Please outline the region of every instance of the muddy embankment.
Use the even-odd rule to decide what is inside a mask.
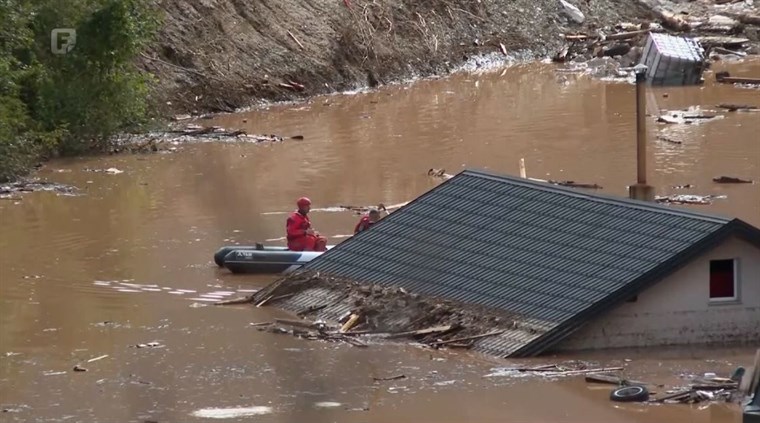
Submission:
[[[258,100],[285,100],[303,98],[313,95],[380,85],[413,77],[447,74],[473,59],[489,56],[496,60],[544,58],[567,54],[568,35],[586,34],[591,41],[601,36],[649,27],[650,22],[663,31],[687,35],[718,34],[746,37],[749,43],[758,41],[758,27],[750,19],[759,13],[751,1],[708,0],[684,2],[653,0],[466,0],[304,0],[300,1],[264,0],[249,2],[238,0],[161,0],[159,4],[165,15],[164,25],[154,46],[140,56],[141,67],[159,77],[157,94],[166,114],[175,114],[229,111],[254,104]],[[602,43],[584,52],[586,57],[610,55],[610,43]],[[641,44],[642,36],[625,39],[630,44]],[[737,20],[734,26],[724,18]]]
[[[628,0],[582,0],[576,3],[585,16],[582,25],[573,20],[559,0],[304,0],[298,1],[266,0],[247,2],[240,0],[162,0],[159,5],[165,13],[165,23],[153,48],[141,56],[141,66],[159,78],[159,95],[168,113],[228,111],[251,105],[257,100],[284,100],[302,98],[317,94],[375,86],[406,78],[448,73],[472,58],[489,54],[527,58],[552,56],[563,44],[562,33],[594,30],[619,21],[637,21],[655,18],[647,7]]]

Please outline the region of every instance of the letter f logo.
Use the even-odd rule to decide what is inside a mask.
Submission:
[[[53,54],[65,54],[72,50],[76,43],[76,30],[69,28],[56,28],[51,31],[51,50]]]

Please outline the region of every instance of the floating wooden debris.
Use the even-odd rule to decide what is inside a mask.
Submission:
[[[756,111],[760,112],[760,107],[750,105],[728,104],[720,104],[716,107],[723,109],[725,109],[730,112],[739,111]]]
[[[708,114],[696,107],[692,107],[685,110],[675,110],[659,116],[656,122],[671,124],[697,124],[723,118],[723,115]]]
[[[751,84],[753,85],[760,84],[760,77],[732,77],[729,72],[725,71],[723,72],[719,72],[715,74],[716,81],[722,83],[730,83]]]
[[[717,183],[749,183],[749,184],[753,183],[753,180],[739,179],[741,178],[734,177],[724,176],[721,176],[713,178],[713,181]]]
[[[663,141],[667,143],[678,145],[680,145],[683,143],[680,141],[674,140],[665,136],[659,135],[655,138],[657,138],[657,140]]]
[[[603,187],[597,184],[579,183],[574,181],[568,180],[564,181],[548,180],[533,178],[528,178],[526,168],[524,157],[519,160],[520,177],[534,181],[552,184],[554,185],[561,186],[577,188],[596,189],[602,189]]]
[[[590,374],[585,377],[586,382],[593,383],[609,384],[621,386],[632,385],[649,385],[648,383],[639,381],[629,380],[621,377],[608,374],[601,374]]]
[[[548,180],[545,182],[555,185],[569,187],[577,188],[596,189],[603,189],[603,187],[595,183],[593,184],[584,183],[580,183],[573,181],[569,180],[563,181]]]
[[[695,195],[677,194],[679,195],[659,196],[655,196],[655,201],[659,203],[672,204],[681,204],[704,205],[708,205],[712,204],[712,199],[718,199],[727,198],[724,196],[704,195]]]
[[[390,381],[402,379],[406,378],[406,375],[402,374],[397,375],[388,377],[373,377],[374,382],[375,381]]]
[[[449,174],[444,171],[446,170],[442,168],[440,169],[432,168],[428,170],[427,175],[432,177],[441,178],[445,180],[452,178],[454,175]]]
[[[217,126],[203,126],[190,124],[181,129],[172,130],[167,132],[169,134],[174,134],[191,137],[205,138],[221,140],[221,139],[232,138],[254,142],[281,142],[288,139],[302,140],[305,138],[301,135],[289,136],[290,137],[271,134],[249,134],[244,130],[240,129],[232,130],[227,129]]]

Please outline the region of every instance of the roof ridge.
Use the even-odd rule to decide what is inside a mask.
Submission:
[[[545,191],[550,191],[598,202],[617,204],[632,209],[638,209],[651,211],[665,214],[669,214],[718,223],[727,223],[734,219],[731,217],[697,212],[689,210],[679,209],[674,209],[652,202],[648,202],[621,197],[610,194],[597,194],[578,191],[573,188],[559,186],[543,182],[485,170],[470,168],[466,168],[441,184],[442,185],[454,180],[460,175],[468,175],[487,178],[524,186],[531,187]]]

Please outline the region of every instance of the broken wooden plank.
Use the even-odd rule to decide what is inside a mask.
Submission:
[[[355,338],[348,337],[344,336],[341,336],[341,340],[352,345],[353,346],[363,348],[369,347],[367,346],[369,345]]]
[[[276,318],[275,322],[282,324],[310,329],[316,327],[315,322],[307,320],[296,320]]]
[[[410,331],[395,333],[391,333],[386,337],[390,339],[410,336],[416,336],[429,334],[441,332],[445,332],[452,329],[453,325],[445,325],[441,326],[437,326],[419,330]]]
[[[358,314],[351,314],[351,315],[348,321],[341,327],[339,331],[342,333],[346,333],[349,330],[356,324],[360,317]]]
[[[663,402],[667,400],[676,400],[690,396],[692,391],[690,389],[688,390],[684,390],[670,394],[667,395],[660,398],[653,399],[652,402]]]
[[[472,347],[473,346],[473,342],[468,342],[470,343],[455,343],[447,344],[448,349],[449,348],[460,349],[468,349]]]
[[[731,77],[729,72],[719,72],[715,74],[716,81],[722,83],[732,83],[755,84],[760,84],[760,77],[756,78],[750,77]]]
[[[219,302],[214,302],[213,305],[228,305],[245,304],[250,303],[254,300],[252,296],[247,296],[249,297],[239,297],[228,300],[218,301]]]
[[[562,371],[556,372],[551,376],[558,375],[565,375],[563,376],[572,375],[579,375],[595,373],[605,373],[607,372],[623,370],[623,367],[612,367],[610,368],[600,368],[592,369],[576,370]]]
[[[713,390],[732,389],[738,389],[738,383],[717,383],[715,384],[702,384],[692,385],[691,388],[693,390],[698,390],[709,391]]]
[[[538,372],[555,371],[560,371],[559,367],[555,364],[548,364],[550,365],[545,365],[527,368],[520,368],[514,369],[521,372],[534,371]]]
[[[88,363],[97,361],[108,357],[110,355],[106,354],[104,355],[103,355],[87,360]]]
[[[371,378],[375,381],[390,381],[402,379],[406,378],[405,374],[401,374],[397,375],[388,377],[373,377]]]
[[[273,298],[273,295],[268,295],[270,296],[265,297],[262,301],[257,304],[256,303],[256,307],[260,307],[267,303],[267,302]]]
[[[578,188],[597,189],[602,189],[602,186],[596,184],[578,183],[574,181],[560,181],[548,180],[547,182],[551,184],[568,187]]]
[[[296,313],[299,317],[301,316],[321,310],[327,307],[328,305],[326,304],[322,304],[324,305],[315,306],[311,306],[304,310],[300,311]]]
[[[249,326],[254,327],[266,326],[274,324],[271,322],[256,322],[254,323],[249,323]]]
[[[499,330],[483,334],[465,337],[456,338],[444,341],[438,341],[429,343],[432,346],[437,346],[444,345],[452,343],[456,343],[465,341],[469,341],[483,338],[497,335],[506,332],[503,330]]]
[[[585,34],[565,34],[564,37],[565,40],[585,40],[589,38],[589,36]]]
[[[616,385],[626,385],[630,384],[639,385],[650,385],[647,383],[638,381],[628,380],[617,376],[605,374],[590,374],[585,377],[586,382],[593,383],[600,383]]]

